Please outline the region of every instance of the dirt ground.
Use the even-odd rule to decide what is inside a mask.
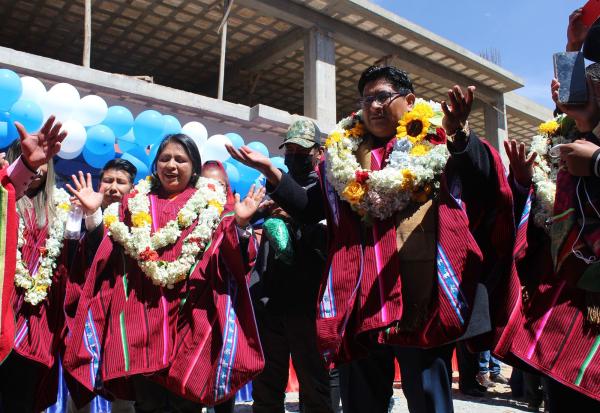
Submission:
[[[454,377],[453,390],[453,396],[455,413],[512,413],[525,412],[529,411],[525,403],[517,400],[512,400],[510,387],[507,385],[496,384],[493,388],[489,389],[485,397],[477,398],[463,395],[458,390],[458,385],[457,381],[458,377]],[[394,404],[392,412],[394,413],[409,412],[404,395],[400,388],[394,388]],[[298,393],[288,393],[286,396],[286,412],[298,412]],[[244,403],[236,405],[235,413],[252,413],[251,403]],[[506,377],[510,377],[511,368],[507,366],[503,366],[503,373]],[[540,409],[540,413],[544,410]]]

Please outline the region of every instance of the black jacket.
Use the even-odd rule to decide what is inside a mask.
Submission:
[[[298,312],[305,313],[315,313],[320,282],[326,258],[326,228],[324,224],[318,223],[304,224],[291,219],[285,221],[292,242],[293,256],[293,262],[287,263],[275,257],[275,252],[268,238],[263,234],[259,248],[256,264],[253,270],[250,285],[250,290],[255,306],[260,306],[269,311],[281,314]],[[318,175],[314,172],[299,183],[304,189],[319,188]]]

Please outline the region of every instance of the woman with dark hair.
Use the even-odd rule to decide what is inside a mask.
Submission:
[[[161,142],[152,166],[153,176],[141,181],[122,203],[109,206],[103,214],[107,231],[91,265],[79,304],[72,334],[67,344],[64,365],[69,374],[91,391],[103,391],[121,398],[136,398],[136,412],[159,412],[171,409],[181,412],[198,412],[201,404],[212,405],[231,398],[236,391],[261,370],[263,361],[246,284],[246,277],[255,253],[255,243],[248,240],[252,235],[248,224],[264,195],[264,189],[251,189],[243,202],[238,196],[228,205],[224,187],[217,181],[199,176],[202,161],[195,143],[185,134],[167,135]],[[133,385],[135,396],[127,388]]]

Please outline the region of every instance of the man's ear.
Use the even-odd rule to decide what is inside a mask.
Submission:
[[[317,149],[317,159],[320,161],[322,158],[324,154],[324,146],[319,146]]]
[[[404,97],[407,103],[409,111],[413,109],[416,98],[414,94],[412,93],[410,93]]]

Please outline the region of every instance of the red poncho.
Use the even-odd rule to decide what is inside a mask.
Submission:
[[[104,237],[89,270],[73,324],[73,330],[67,342],[64,365],[67,372],[88,389],[103,388],[122,398],[132,398],[131,394],[123,394],[122,379],[137,374],[148,374],[178,394],[204,404],[211,404],[230,397],[262,369],[263,359],[246,282],[246,278],[255,255],[256,247],[253,237],[249,243],[246,261],[240,248],[237,229],[232,216],[225,214],[213,237],[212,242],[190,274],[187,281],[177,283],[173,289],[162,288],[154,284],[109,236]],[[150,193],[150,199],[153,231],[176,218],[178,212],[196,190],[189,187],[172,200]],[[194,229],[194,225],[184,230],[176,243],[159,251],[160,259],[172,261],[180,254],[184,239]],[[126,197],[121,208],[122,219],[131,224]]]

